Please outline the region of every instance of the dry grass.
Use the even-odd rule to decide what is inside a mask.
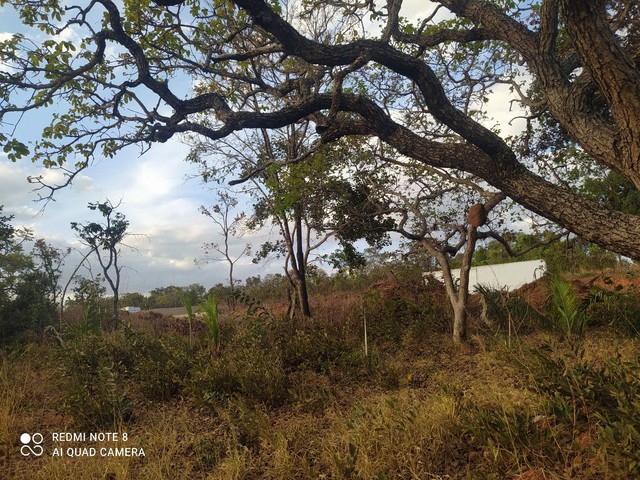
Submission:
[[[456,349],[446,333],[431,332],[414,336],[403,334],[400,343],[371,339],[373,357],[367,366],[349,358],[286,369],[288,396],[285,404],[269,407],[238,393],[210,403],[199,403],[188,387],[168,400],[147,399],[132,387],[132,418],[104,431],[116,430],[129,435],[127,446],[143,448],[146,457],[55,457],[50,454],[53,447],[79,446],[51,442],[51,433],[63,431],[78,432],[64,406],[68,385],[60,379],[61,367],[53,345],[39,344],[16,355],[0,357],[0,478],[56,480],[69,478],[106,480],[219,479],[348,479],[575,478],[531,452],[519,464],[517,447],[481,445],[470,431],[469,417],[479,411],[494,412],[498,420],[505,422],[508,435],[517,435],[514,412],[539,412],[543,399],[529,388],[530,376],[513,365],[510,359],[527,354],[528,349],[553,344],[560,350],[563,346],[556,335],[540,331],[514,338],[509,348],[503,338],[478,336],[468,347]],[[588,332],[584,343],[587,359],[596,362],[619,355],[630,360],[640,352],[638,339],[613,336],[610,330],[603,328]],[[21,432],[45,433],[47,454],[39,458],[23,457],[19,454]],[[319,330],[310,329],[301,335],[284,338],[315,353]],[[603,464],[602,455],[573,448],[566,463],[571,466],[576,459]],[[347,325],[347,300],[338,305],[344,311],[340,318],[332,316],[328,306],[322,317],[327,323]],[[225,354],[236,361],[243,358],[228,350]],[[353,329],[356,346],[360,340],[357,325]],[[117,445],[102,443],[81,446],[109,447]],[[249,347],[228,344],[229,350]],[[492,470],[499,462],[502,474]],[[105,343],[115,342],[113,335]]]

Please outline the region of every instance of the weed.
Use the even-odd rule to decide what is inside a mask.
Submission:
[[[621,285],[616,285],[613,291],[592,287],[588,299],[588,311],[591,318],[602,324],[612,326],[617,330],[631,336],[640,336],[640,298],[637,291],[625,291]],[[612,282],[605,279],[605,284],[611,284]]]
[[[508,335],[508,340],[521,334],[530,333],[536,327],[547,327],[549,323],[548,319],[520,296],[509,291],[478,285],[475,290],[481,295],[483,311],[481,315],[485,325],[489,331]]]
[[[189,355],[189,350],[182,338],[171,336],[152,340],[136,351],[136,362],[133,371],[139,391],[149,400],[167,400],[180,393],[184,384],[184,380],[190,371],[192,359]]]
[[[185,382],[186,390],[189,395],[202,405],[208,406],[214,409],[219,405],[224,403],[233,395],[240,391],[240,385],[238,380],[228,358],[224,357],[219,357],[211,358],[208,356],[205,358],[198,357],[189,373],[189,377]]]
[[[281,356],[278,350],[273,348],[265,349],[257,346],[254,348],[241,350],[235,353],[232,359],[236,377],[242,393],[246,398],[257,403],[261,403],[271,407],[278,407],[285,403],[288,397],[288,381]]]

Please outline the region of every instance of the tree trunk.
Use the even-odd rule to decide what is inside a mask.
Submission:
[[[460,272],[460,278],[457,296],[457,301],[453,304],[454,312],[454,318],[453,339],[455,343],[461,343],[466,340],[467,330],[467,309],[469,294],[469,289],[470,273],[477,240],[477,226],[472,220],[470,211],[470,215],[467,230],[467,239]]]
[[[466,339],[467,335],[467,309],[469,294],[469,288],[470,272],[477,241],[477,229],[478,225],[470,218],[467,227],[467,238],[460,271],[460,275],[458,287],[456,287],[446,253],[434,243],[427,241],[423,241],[423,245],[436,259],[442,270],[444,284],[447,295],[454,312],[453,331],[453,341],[457,344],[463,343]]]
[[[453,332],[453,339],[454,343],[458,344],[465,343],[467,336],[467,311],[466,309],[467,303],[466,299],[464,302],[456,302],[453,306],[454,313]]]
[[[119,297],[117,289],[114,291],[113,310],[114,326],[114,330],[117,330],[119,325],[119,310],[118,306],[119,302]]]
[[[295,213],[296,231],[296,251],[291,263],[295,265],[295,279],[296,289],[298,296],[300,311],[304,318],[311,318],[311,313],[306,280],[306,269],[304,252],[303,247],[302,220],[302,214],[297,208]]]
[[[236,307],[236,302],[234,282],[233,273],[234,267],[234,263],[227,256],[227,258],[229,265],[229,273],[230,295],[230,304],[232,311],[235,311]]]
[[[296,280],[296,286],[297,294],[299,299],[300,305],[300,310],[304,318],[311,318],[311,312],[306,282],[306,278],[304,276]]]
[[[293,283],[287,290],[287,309],[286,316],[291,319],[293,319],[295,315],[296,307],[296,295],[294,294]]]

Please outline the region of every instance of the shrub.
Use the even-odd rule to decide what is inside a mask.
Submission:
[[[279,349],[275,348],[265,348],[257,344],[249,348],[239,349],[231,356],[232,368],[241,393],[248,399],[254,402],[264,404],[270,407],[278,407],[285,403],[288,397],[288,381]]]
[[[137,386],[142,394],[150,400],[168,400],[180,392],[191,367],[190,349],[182,338],[175,336],[168,336],[149,341],[137,351],[135,365],[133,370]]]
[[[498,333],[510,333],[514,335],[530,333],[536,327],[550,327],[549,320],[526,301],[522,296],[504,290],[491,288],[479,284],[476,288],[477,292],[482,296],[483,308],[482,315],[483,319],[490,329]]]
[[[206,357],[200,356],[194,361],[193,366],[186,381],[186,388],[188,393],[200,404],[214,408],[225,402],[233,395],[240,392],[240,386],[235,372],[230,365],[228,358],[224,357],[210,357],[208,354]]]
[[[363,317],[366,318],[368,336],[374,342],[388,342],[399,344],[404,340],[411,339],[418,341],[427,339],[435,332],[447,332],[452,317],[450,304],[444,297],[444,291],[441,285],[434,283],[425,284],[421,276],[406,278],[396,279],[397,284],[390,281],[388,285],[382,285],[376,290],[371,290],[364,294],[361,304],[355,307],[349,316],[349,324],[360,328],[363,323]]]
[[[67,392],[66,405],[79,427],[96,428],[108,426],[117,426],[131,417],[130,395],[125,376],[126,369],[121,362],[113,358],[108,345],[103,336],[99,334],[85,335],[74,341],[65,343],[60,353],[62,368],[62,374],[67,382]]]
[[[128,419],[131,414],[131,398],[137,393],[150,400],[167,400],[180,393],[191,369],[192,353],[183,339],[176,336],[153,338],[125,327],[119,331],[108,333],[92,333],[82,332],[79,336],[63,339],[59,354],[63,376],[66,380],[67,405],[76,420],[81,424],[94,427],[117,424]]]
[[[517,406],[508,410],[498,406],[465,405],[461,419],[461,431],[470,441],[469,449],[478,449],[485,459],[482,467],[484,478],[505,478],[530,467],[550,472],[563,478],[640,478],[640,413],[636,407],[640,402],[640,357],[628,363],[618,357],[608,360],[598,366],[585,360],[583,351],[560,352],[535,350],[515,362],[531,375],[530,387],[541,396],[540,408],[534,409]]]
[[[263,404],[270,407],[278,407],[286,401],[288,396],[288,383],[287,376],[279,347],[273,340],[268,338],[268,328],[259,324],[253,324],[237,333],[232,346],[226,350],[224,356],[216,357],[207,360],[201,358],[195,362],[187,381],[189,391],[202,403],[212,406],[225,402],[237,395],[241,395],[251,402]]]
[[[252,405],[247,403],[241,398],[237,398],[230,401],[222,413],[222,417],[228,422],[231,428],[231,432],[236,445],[240,445],[255,452],[260,448],[261,437],[266,436],[270,430],[271,424],[268,413],[259,405]]]
[[[629,362],[623,361],[619,356],[608,360],[601,366],[597,366],[584,360],[582,355],[567,359],[552,359],[541,353],[535,355],[537,364],[533,371],[536,378],[537,389],[547,395],[547,410],[562,424],[569,428],[573,438],[592,431],[598,432],[591,446],[592,451],[604,453],[603,460],[605,464],[599,467],[604,471],[614,474],[616,478],[636,478],[640,475],[640,412],[637,407],[640,403],[640,356]]]
[[[637,291],[625,291],[624,287],[618,285],[611,291],[595,287],[592,288],[589,298],[588,312],[593,321],[602,324],[607,324],[612,326],[617,330],[631,336],[636,336],[640,335],[640,297]]]

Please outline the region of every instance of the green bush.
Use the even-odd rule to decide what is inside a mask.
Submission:
[[[263,404],[270,407],[278,407],[286,401],[288,396],[288,381],[282,355],[274,338],[269,335],[269,327],[259,323],[254,323],[236,333],[232,341],[228,341],[226,349],[221,356],[205,359],[201,358],[194,363],[187,380],[189,392],[200,402],[212,406],[217,405],[239,395],[254,403]]]
[[[590,293],[588,311],[594,323],[604,325],[609,325],[613,327],[618,331],[631,336],[640,336],[640,297],[637,291],[626,291],[620,286],[616,286],[613,291],[593,287]]]
[[[123,364],[114,358],[108,344],[101,334],[89,334],[81,337],[74,341],[65,343],[60,353],[63,377],[66,381],[67,395],[65,404],[79,427],[96,429],[109,426],[117,426],[131,417],[131,404],[128,384],[125,380],[126,368]]]
[[[224,410],[223,415],[229,424],[232,435],[236,443],[250,450],[255,452],[259,450],[262,437],[267,436],[270,430],[271,424],[269,416],[262,406],[249,404],[241,398],[231,399]]]
[[[182,390],[185,378],[188,376],[191,366],[190,350],[187,343],[182,338],[175,336],[168,336],[149,341],[137,351],[135,366],[133,370],[136,383],[141,393],[150,400],[167,400],[175,396]]]
[[[340,368],[348,375],[358,375],[369,365],[364,355],[363,337],[360,325],[349,324],[345,325],[331,325],[311,320],[302,322],[283,317],[272,321],[268,327],[267,342],[263,344],[264,348],[274,348],[279,351],[286,372],[308,369],[318,373],[328,373]]]
[[[547,408],[550,413],[573,432],[573,437],[595,430],[597,434],[591,448],[604,454],[605,463],[603,470],[616,476],[612,478],[640,478],[640,383],[640,356],[631,362],[624,361],[619,357],[607,360],[601,367],[584,361],[580,354],[577,358],[561,359],[552,359],[539,352],[536,356],[538,364],[535,370],[537,389],[548,396]]]
[[[240,385],[235,370],[230,364],[228,358],[224,357],[211,357],[208,355],[200,355],[194,362],[188,378],[186,382],[186,390],[198,403],[215,409],[221,404],[225,402],[232,396],[240,392]]]
[[[270,407],[278,407],[285,403],[288,397],[288,380],[279,350],[272,348],[267,349],[257,346],[253,348],[238,350],[232,357],[234,373],[240,387],[241,393],[248,399],[256,403],[260,403]]]
[[[540,327],[547,328],[551,327],[550,320],[527,302],[523,297],[508,291],[500,289],[496,289],[481,285],[477,285],[476,290],[482,297],[483,301],[483,316],[488,323],[485,325],[491,333],[506,334],[510,332],[512,335],[527,334]]]
[[[177,336],[153,338],[125,327],[118,331],[110,333],[84,333],[63,339],[59,354],[63,376],[66,380],[67,396],[66,404],[74,417],[81,425],[97,427],[117,424],[128,419],[131,414],[131,399],[138,394],[149,400],[160,401],[168,400],[181,392],[191,369],[192,353],[185,341]]]
[[[449,332],[452,316],[450,304],[444,296],[444,291],[441,286],[435,283],[425,284],[423,279],[410,277],[380,290],[371,290],[364,294],[361,305],[354,308],[349,317],[349,323],[360,328],[366,318],[368,335],[372,342],[388,342],[399,344],[403,341],[409,339],[420,341],[427,339],[435,332]]]

